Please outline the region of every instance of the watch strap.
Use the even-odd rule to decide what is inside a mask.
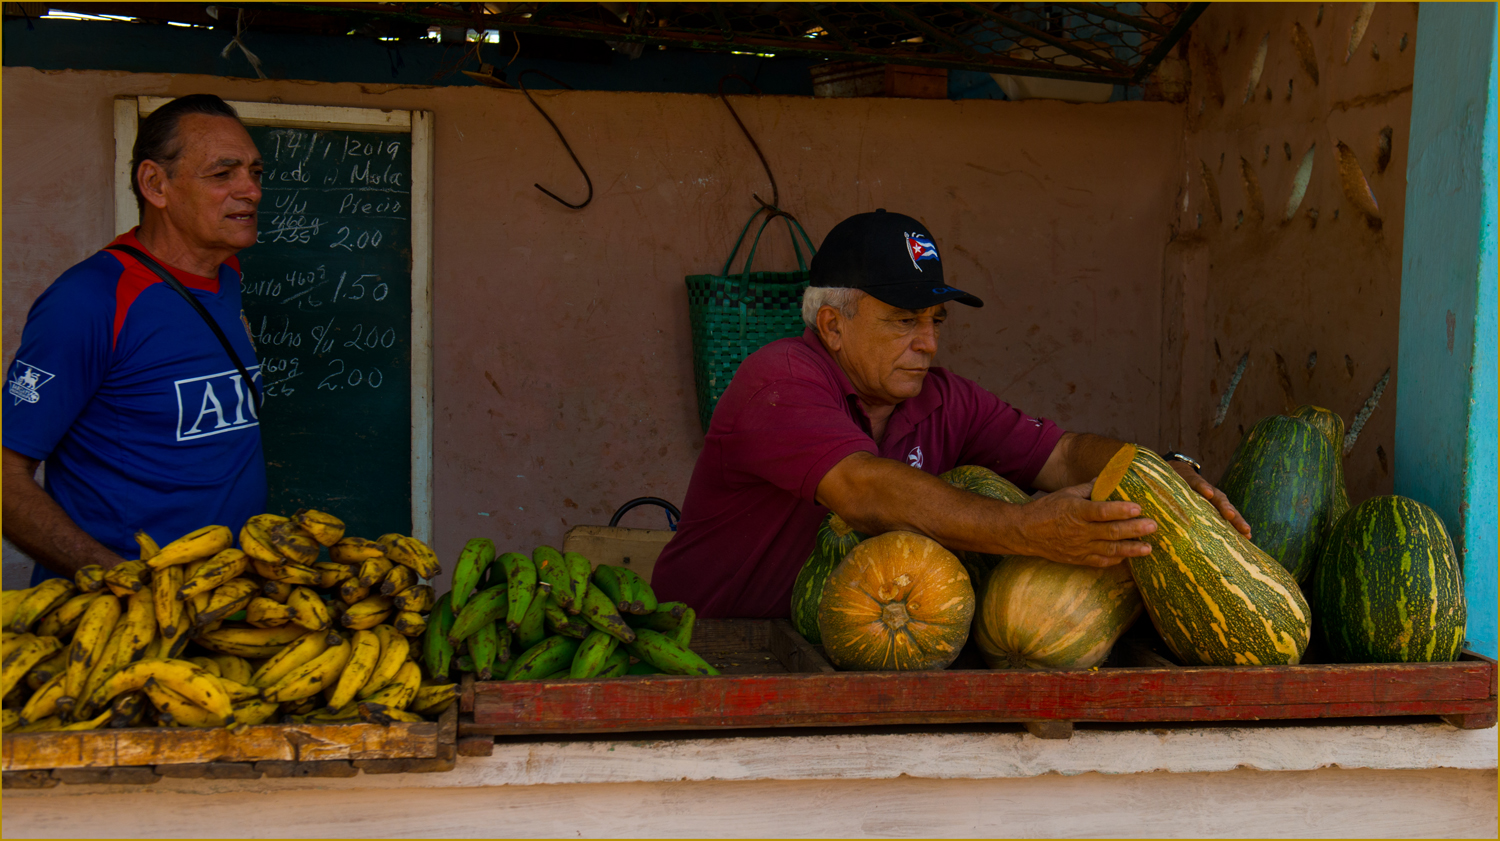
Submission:
[[[1163,459],[1169,461],[1175,460],[1183,462],[1193,467],[1195,471],[1201,472],[1202,466],[1198,460],[1179,452],[1170,450],[1162,454]]]

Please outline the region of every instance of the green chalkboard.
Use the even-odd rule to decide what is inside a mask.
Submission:
[[[252,125],[249,130],[264,160],[258,242],[239,254],[243,273],[243,305],[257,349],[265,398],[261,426],[269,483],[268,511],[287,515],[302,507],[322,509],[346,520],[349,534],[373,538],[386,532],[412,533],[412,152],[410,135]]]

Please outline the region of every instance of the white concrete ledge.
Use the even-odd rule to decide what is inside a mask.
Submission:
[[[1192,773],[1235,771],[1310,771],[1325,768],[1388,770],[1491,770],[1497,768],[1497,730],[1464,731],[1439,722],[1430,724],[1309,727],[1150,729],[1125,731],[1079,730],[1068,740],[1041,740],[1024,733],[940,733],[799,735],[746,737],[719,736],[697,739],[563,741],[497,744],[491,757],[460,757],[456,770],[447,773],[367,775],[338,779],[203,780],[166,778],[150,786],[61,785],[50,790],[7,790],[5,798],[58,797],[136,790],[206,794],[263,793],[317,789],[415,789],[619,783],[797,780],[845,781],[905,778],[981,780],[1028,778],[1046,775]]]

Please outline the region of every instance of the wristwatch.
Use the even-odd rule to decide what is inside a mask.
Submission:
[[[1201,463],[1192,457],[1176,451],[1168,451],[1163,454],[1163,459],[1169,461],[1175,460],[1183,462],[1193,467],[1195,471],[1201,473],[1202,467]]]

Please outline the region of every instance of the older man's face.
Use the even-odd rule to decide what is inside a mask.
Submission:
[[[900,309],[867,295],[860,299],[854,319],[840,319],[838,346],[832,351],[865,403],[892,405],[916,396],[920,392],[928,370],[937,352],[939,331],[947,316],[946,306],[941,305],[915,310]]]
[[[235,252],[254,244],[257,236],[257,212],[262,193],[260,183],[262,164],[260,155],[245,129],[233,118],[188,113],[178,122],[177,134],[183,150],[170,167],[171,177],[162,185],[166,200],[165,213],[191,246],[206,252]]]

